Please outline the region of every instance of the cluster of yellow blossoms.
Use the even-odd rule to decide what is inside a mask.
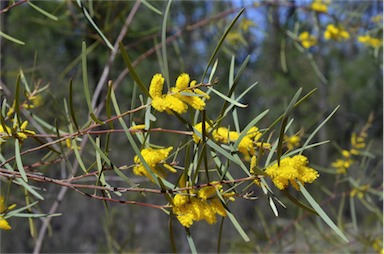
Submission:
[[[216,215],[217,214],[224,217],[228,215],[220,199],[217,195],[217,190],[222,192],[222,185],[212,181],[212,185],[204,187],[197,191],[192,190],[187,193],[176,194],[173,199],[173,206],[172,211],[176,216],[179,221],[184,227],[189,228],[193,223],[195,221],[205,220],[208,224],[213,224],[217,222]],[[235,199],[232,197],[228,198],[233,201]],[[227,196],[224,193],[223,196]]]
[[[349,34],[344,28],[340,26],[336,26],[333,24],[328,24],[324,33],[324,37],[326,40],[330,40],[331,39],[339,41],[349,39],[350,35]]]
[[[255,154],[255,146],[259,147],[263,144],[263,148],[269,149],[271,144],[267,143],[257,142],[262,135],[258,128],[254,126],[249,129],[246,134],[241,140],[238,146],[238,151],[244,155],[245,160],[250,161],[251,156]],[[212,126],[207,122],[205,122],[206,129],[205,130],[206,134],[212,132],[212,136],[215,141],[227,144],[232,142],[236,142],[241,134],[236,131],[231,131],[224,127],[220,127],[212,131]],[[193,127],[199,132],[202,133],[202,122],[200,122]],[[196,144],[201,140],[196,134],[193,134],[193,138]]]
[[[304,48],[309,48],[313,46],[317,45],[318,42],[315,36],[311,35],[309,32],[305,31],[301,33],[298,38],[300,42]]]
[[[141,155],[152,171],[153,173],[162,178],[166,177],[165,176],[164,168],[169,170],[169,171],[174,173],[177,171],[171,165],[164,162],[164,161],[169,155],[173,147],[169,147],[167,148],[156,149],[152,148],[145,148],[141,150]],[[137,154],[134,158],[134,162],[137,164],[134,166],[133,173],[136,175],[144,176],[148,177],[151,181],[155,181],[151,175],[147,170]]]
[[[0,196],[0,229],[5,230],[10,230],[11,228],[11,227],[6,219],[3,218],[3,214],[8,210],[9,210],[13,209],[16,205],[14,204],[6,208],[4,202],[4,197],[2,196]]]
[[[363,131],[358,136],[356,133],[352,133],[351,140],[351,149],[349,150],[342,150],[342,158],[337,160],[330,165],[335,168],[337,174],[346,174],[348,168],[350,168],[353,164],[355,162],[352,157],[353,155],[357,155],[361,153],[361,150],[365,148],[366,144],[365,145],[365,140],[367,136],[367,133]]]
[[[174,112],[181,114],[187,111],[189,105],[197,110],[203,110],[206,105],[204,99],[209,99],[210,97],[204,92],[200,90],[196,84],[196,81],[194,80],[190,82],[190,77],[187,73],[183,73],[177,78],[175,87],[172,87],[170,92],[166,94],[162,93],[164,82],[164,77],[160,74],[155,74],[152,79],[150,85],[149,89],[149,93],[152,99],[151,105],[155,109],[160,112],[166,111],[167,113],[171,114]]]
[[[310,9],[314,11],[319,12],[326,13],[328,10],[328,5],[330,4],[330,0],[314,0],[310,6]]]
[[[22,141],[28,137],[30,135],[34,135],[35,133],[34,131],[28,130],[26,129],[28,124],[28,121],[24,121],[20,126],[20,128],[18,128],[17,120],[16,122],[15,120],[12,129],[4,124],[0,124],[0,143],[4,142],[7,139],[11,137],[14,137]]]
[[[288,187],[289,183],[297,190],[300,190],[299,186],[296,181],[296,180],[302,183],[311,183],[319,177],[319,173],[315,170],[307,166],[308,160],[305,156],[301,155],[295,155],[297,156],[283,158],[280,162],[280,166],[276,163],[268,167],[265,172],[272,180],[275,185],[278,189],[282,190]]]
[[[358,41],[366,45],[371,47],[378,48],[383,46],[383,41],[380,39],[374,38],[368,35],[364,35],[366,36],[360,36],[358,37]]]

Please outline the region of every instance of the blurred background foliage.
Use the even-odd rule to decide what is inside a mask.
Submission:
[[[350,239],[350,243],[345,243],[336,236],[316,216],[311,216],[286,201],[287,208],[279,207],[280,216],[276,219],[260,190],[255,190],[255,195],[260,195],[260,200],[255,202],[240,200],[231,209],[251,238],[250,243],[244,243],[231,224],[225,220],[221,251],[229,252],[382,252],[382,139],[383,105],[382,48],[368,47],[357,40],[358,35],[370,34],[382,39],[382,1],[331,1],[326,14],[309,10],[312,1],[174,1],[171,6],[167,35],[169,39],[167,46],[171,83],[181,72],[186,72],[199,81],[211,54],[224,31],[241,7],[246,6],[244,14],[228,36],[218,56],[219,68],[216,74],[219,82],[216,88],[225,93],[228,88],[227,82],[231,56],[235,56],[237,69],[249,54],[251,59],[240,80],[239,89],[243,90],[257,80],[259,84],[241,101],[249,107],[238,111],[241,127],[245,127],[250,118],[269,108],[269,115],[258,125],[265,126],[281,114],[298,88],[303,87],[305,93],[317,87],[316,93],[294,111],[294,131],[300,131],[304,136],[312,131],[337,105],[342,105],[337,113],[319,133],[317,139],[332,141],[313,152],[307,151],[313,167],[320,171],[321,178],[308,189],[325,210]],[[36,5],[58,18],[53,20],[37,11],[26,3],[7,9],[14,1],[1,1],[1,27],[1,31],[26,43],[22,46],[1,37],[1,73],[2,97],[12,102],[17,76],[22,69],[30,85],[49,85],[49,89],[43,93],[42,104],[30,111],[52,124],[56,121],[62,127],[66,126],[67,120],[63,107],[63,99],[68,97],[69,79],[73,80],[76,113],[79,119],[89,117],[83,93],[81,63],[81,45],[84,40],[87,45],[88,76],[91,92],[95,89],[111,52],[86,19],[75,1],[33,1]],[[110,203],[107,208],[101,201],[89,199],[70,191],[66,195],[58,210],[63,216],[53,218],[42,247],[41,252],[169,252],[168,217],[155,209]],[[158,57],[163,17],[142,3],[122,41],[135,65],[135,69],[145,84],[149,84],[152,75],[161,71]],[[109,40],[114,43],[126,18],[135,5],[135,1],[83,1],[92,18]],[[374,117],[367,132],[367,150],[349,170],[347,175],[338,175],[330,163],[341,157],[341,149],[350,149],[352,132],[359,133],[371,113]],[[1,252],[31,252],[35,244],[27,220],[11,218],[12,231],[1,232]],[[111,66],[108,80],[115,81],[120,108],[130,109],[134,92],[132,79],[123,73],[125,66],[119,53]],[[219,223],[210,227],[199,223],[191,229],[200,252],[216,252]],[[117,165],[131,165],[133,154],[128,142],[112,134],[111,143],[120,153],[110,153],[110,159]],[[352,36],[344,41],[323,40],[323,32],[328,23],[341,23]],[[44,201],[36,209],[47,213],[61,187],[45,183]],[[303,50],[292,36],[303,31],[310,31],[318,37],[318,45]],[[190,251],[181,227],[175,227],[178,251],[183,252]],[[49,177],[66,177],[59,165],[40,168]],[[24,204],[23,193],[11,187],[10,201],[17,204]],[[131,194],[133,200],[157,203],[156,197]],[[178,136],[169,135],[166,141],[159,135],[155,136],[163,146],[177,142]],[[46,152],[42,151],[25,157],[25,164],[36,162]],[[170,116],[164,116],[165,127],[177,129],[180,125]],[[164,12],[167,1],[149,1],[155,8]],[[207,109],[207,115],[220,109],[213,99]],[[82,154],[85,162],[94,160],[94,152]],[[99,96],[98,103],[104,101],[107,91],[107,83]],[[133,121],[142,123],[144,114],[136,114]],[[4,143],[1,152],[6,157],[11,154]],[[36,230],[41,226],[42,220],[35,219]],[[371,19],[379,16],[381,20],[377,23]],[[105,118],[104,110],[99,117]]]

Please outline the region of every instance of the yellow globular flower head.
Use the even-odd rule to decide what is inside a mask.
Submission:
[[[0,196],[0,214],[3,214],[6,210],[10,210],[14,208],[15,206],[16,205],[12,205],[7,208],[5,206],[5,201],[3,196]],[[0,216],[0,229],[5,230],[10,230],[11,228],[11,227],[6,219],[1,215]]]
[[[340,26],[338,26],[338,27],[333,24],[328,24],[324,33],[324,38],[327,40],[331,40],[331,39],[339,41],[348,39],[350,36],[348,32],[343,28]]]
[[[190,76],[188,74],[184,73],[180,74],[176,81],[176,83],[175,87],[180,91],[180,90],[184,90],[188,88],[189,86],[190,80]]]
[[[376,48],[379,48],[383,46],[383,41],[381,39],[370,37],[372,36],[366,35],[364,36],[360,36],[358,37],[358,41],[364,44],[364,45]]]
[[[198,88],[194,88],[196,83],[195,79],[191,82],[190,83],[190,78],[188,74],[184,73],[180,75],[179,76],[176,81],[176,86],[171,89],[172,92],[174,96],[192,107],[196,110],[204,110],[206,104],[204,100],[201,98],[209,99],[209,96]],[[180,93],[182,92],[183,94]]]
[[[161,177],[164,177],[164,174],[159,166],[159,164],[163,164],[165,168],[166,168],[172,172],[176,172],[176,170],[168,164],[165,164],[164,161],[168,156],[173,147],[169,147],[167,148],[156,149],[152,148],[145,148],[141,150],[141,154],[143,158],[148,165],[155,174]],[[134,156],[134,161],[136,164],[133,169],[133,173],[136,175],[147,176],[151,181],[155,181],[154,180],[141,161],[138,155]]]
[[[289,183],[297,190],[299,191],[300,189],[296,181],[297,180],[301,182],[302,184],[307,183],[311,183],[319,177],[319,173],[315,170],[307,166],[308,160],[305,156],[301,155],[297,155],[292,157],[286,157],[280,161],[280,166],[276,163],[268,167],[265,172],[272,180],[276,187],[282,190],[288,187]]]
[[[152,98],[151,104],[154,109],[160,112],[166,111],[169,115],[176,111],[179,114],[185,113],[188,109],[188,104],[192,107],[197,110],[202,110],[205,108],[206,104],[202,98],[209,99],[208,95],[202,91],[194,87],[197,81],[190,82],[190,78],[188,74],[183,73],[177,78],[175,87],[172,87],[168,94],[162,94],[164,79],[161,74],[155,74],[152,79],[149,89],[149,93]]]
[[[202,188],[198,191],[191,190],[189,195],[184,194],[176,194],[173,199],[172,206],[173,204],[172,211],[176,216],[179,221],[183,226],[188,228],[193,225],[193,222],[196,221],[205,220],[209,224],[213,224],[217,222],[216,214],[224,217],[228,215],[221,200],[217,195],[216,190],[220,190],[222,193],[222,185],[217,182],[211,182],[210,185]],[[223,194],[224,199],[225,198],[230,195]]]
[[[314,46],[318,44],[316,37],[310,34],[308,33],[310,32],[304,31],[306,32],[302,32],[299,36],[298,39],[303,47],[305,48],[309,48]]]
[[[198,192],[198,197],[204,200],[206,200],[214,196],[216,196],[216,189],[220,190],[222,189],[222,185],[221,184],[217,184],[217,182],[214,182],[210,183],[215,185],[212,185],[201,188]]]
[[[153,99],[154,98],[160,97],[162,96],[162,92],[164,83],[164,79],[162,75],[160,74],[155,74],[152,79],[150,85],[149,89],[149,93]]]
[[[289,150],[293,150],[294,148],[299,146],[300,144],[301,139],[300,136],[296,135],[291,135],[293,136],[284,136],[284,140],[286,143],[288,151]]]
[[[203,127],[203,126],[202,122],[201,122],[194,125],[194,129],[202,135],[203,129],[202,131]],[[206,121],[205,124],[205,134],[206,134],[211,131],[212,128],[210,124]],[[199,143],[201,139],[200,138],[199,136],[194,133],[193,136],[192,136],[195,143]]]
[[[314,0],[311,5],[310,8],[312,10],[318,12],[326,13],[328,11],[328,7],[329,1],[318,0]]]

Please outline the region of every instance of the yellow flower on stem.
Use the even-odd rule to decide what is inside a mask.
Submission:
[[[302,184],[307,183],[311,183],[319,177],[319,173],[315,170],[307,166],[308,160],[305,156],[301,155],[297,155],[292,157],[286,157],[280,161],[280,166],[276,163],[266,168],[265,172],[272,180],[276,187],[282,190],[287,188],[290,183],[296,190],[300,190],[299,186],[296,181],[297,180],[301,182]]]
[[[13,209],[16,205],[14,204],[10,206],[7,208],[5,207],[4,198],[3,196],[0,196],[0,229],[5,230],[10,230],[11,228],[11,227],[6,219],[4,219],[3,214],[8,210],[9,210]]]
[[[284,136],[284,140],[286,143],[288,151],[289,150],[293,150],[294,148],[299,146],[300,144],[301,139],[300,136],[296,135],[291,135],[293,136]]]
[[[189,105],[197,110],[202,110],[205,108],[206,104],[203,98],[208,99],[210,98],[207,94],[195,87],[196,81],[190,82],[190,78],[188,74],[184,73],[177,78],[175,87],[172,87],[170,93],[166,94],[162,94],[163,87],[164,83],[164,79],[161,74],[155,74],[152,79],[149,89],[149,93],[152,98],[151,104],[154,109],[160,112],[166,111],[167,113],[171,114],[174,112],[181,114],[186,112]]]
[[[217,195],[217,190],[222,191],[222,185],[217,182],[211,182],[212,185],[206,186],[202,188],[197,192],[191,190],[189,194],[176,194],[173,199],[173,204],[172,211],[176,216],[179,221],[183,226],[188,228],[193,225],[193,222],[196,221],[205,220],[208,224],[213,224],[217,222],[216,214],[224,217],[228,215],[220,199]],[[233,200],[232,194],[230,195],[223,194],[223,197]]]
[[[177,171],[170,165],[165,163],[164,161],[168,156],[173,147],[169,147],[167,148],[157,149],[149,148],[145,148],[141,150],[141,154],[143,158],[148,165],[154,173],[160,177],[165,178],[165,172],[161,166],[174,173]],[[143,164],[137,154],[134,158],[134,161],[136,164],[133,169],[133,173],[136,175],[148,177],[151,181],[154,181],[153,177],[152,177]]]
[[[329,24],[326,28],[326,29],[324,33],[324,37],[326,40],[330,40],[331,39],[339,41],[348,39],[350,36],[348,32],[343,28],[340,26],[338,26],[338,27],[332,24]]]
[[[309,48],[314,46],[318,44],[316,37],[310,34],[308,33],[310,32],[304,31],[306,32],[302,32],[299,36],[298,39],[303,47],[305,48]]]
[[[31,130],[27,130],[28,121],[24,121],[20,126],[21,127],[18,126],[17,121],[15,121],[12,128],[9,128],[8,126],[0,124],[0,142],[1,144],[2,140],[7,139],[11,137],[14,137],[22,141],[28,138],[28,136],[34,135],[36,134],[35,132]]]
[[[318,12],[326,13],[328,11],[328,7],[329,1],[318,0],[314,0],[311,5],[310,8],[312,10]]]
[[[383,41],[381,39],[370,37],[372,36],[366,35],[364,36],[360,36],[358,37],[358,41],[364,44],[364,45],[376,48],[382,47],[383,45]]]

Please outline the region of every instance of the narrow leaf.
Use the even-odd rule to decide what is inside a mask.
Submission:
[[[134,68],[132,65],[128,55],[125,49],[123,44],[120,41],[119,46],[120,50],[124,61],[128,69],[130,74],[139,87],[142,91],[143,93],[149,97],[151,97],[148,90],[147,89],[144,84],[139,77],[134,69]]]
[[[18,170],[19,171],[22,178],[25,182],[28,182],[28,177],[27,179],[26,173],[23,166],[21,157],[20,152],[20,144],[18,139],[16,137],[15,142],[15,155],[16,163]]]
[[[45,16],[55,21],[58,21],[58,18],[55,16],[46,11],[32,3],[31,1],[27,1],[28,4],[37,11],[44,15]]]
[[[25,45],[25,42],[24,42],[13,37],[0,31],[0,36],[4,38],[17,44],[24,45]]]
[[[344,241],[349,242],[349,241],[347,238],[334,223],[328,216],[320,206],[314,199],[301,183],[302,182],[298,181],[297,182],[300,187],[300,190],[303,195],[314,209],[328,226],[335,231],[335,233],[341,237]]]

